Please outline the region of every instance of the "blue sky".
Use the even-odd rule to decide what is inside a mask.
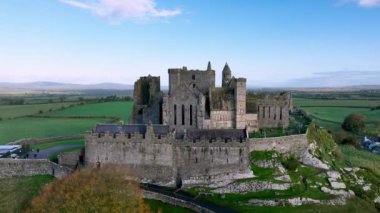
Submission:
[[[217,83],[220,82],[222,68],[227,61],[236,77],[246,77],[250,86],[270,87],[289,86],[339,86],[369,84],[380,84],[380,0],[186,0],[2,0],[0,4],[0,81],[16,82],[47,81],[78,83],[90,83],[111,82],[131,84],[141,75],[161,75],[161,85],[167,85],[167,68],[186,66],[193,69],[205,69],[209,59],[217,73]]]

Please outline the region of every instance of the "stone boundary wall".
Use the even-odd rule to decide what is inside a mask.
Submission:
[[[22,139],[12,142],[8,143],[8,145],[33,145],[42,143],[46,143],[51,142],[63,140],[80,139],[84,138],[85,137],[81,134],[82,135],[76,135],[62,136],[43,138],[32,138]]]
[[[0,159],[0,178],[12,177],[17,176],[23,176],[46,175],[51,175],[57,178],[62,178],[68,175],[73,172],[73,170],[63,166],[57,164],[46,159]]]
[[[166,195],[155,192],[150,191],[146,190],[143,190],[143,195],[145,199],[149,199],[156,200],[176,206],[182,207],[185,208],[190,209],[196,212],[212,213],[214,212],[210,210],[193,203],[183,200]]]
[[[268,151],[272,150],[276,151],[280,153],[299,153],[306,149],[307,149],[308,145],[307,134],[301,134],[299,135],[295,135],[278,137],[268,138],[253,138],[249,139],[249,152],[256,151]]]
[[[82,150],[78,151],[69,152],[61,153],[61,154],[57,156],[58,160],[58,164],[61,165],[74,169],[75,169],[80,162],[80,156],[83,155]]]

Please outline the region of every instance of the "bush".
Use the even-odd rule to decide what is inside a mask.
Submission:
[[[365,123],[366,119],[365,116],[359,113],[351,113],[351,114],[347,116],[342,124],[342,128],[346,130],[347,131],[354,132],[361,131],[365,129]]]
[[[43,112],[43,110],[39,110],[39,112],[37,113],[42,114]]]
[[[375,203],[375,207],[380,213],[380,203]]]
[[[297,158],[293,155],[290,156],[290,157],[286,159],[281,162],[285,168],[291,171],[293,171],[297,169],[300,165],[300,164]]]
[[[343,154],[340,149],[335,149],[332,153],[334,157],[338,160],[344,159],[343,158]]]
[[[356,146],[358,145],[356,141],[356,138],[353,136],[349,136],[345,138],[341,141],[341,144],[345,145],[349,145],[357,147]]]

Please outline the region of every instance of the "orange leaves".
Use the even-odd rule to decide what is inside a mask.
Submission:
[[[134,212],[149,212],[149,208],[143,203],[143,195],[137,182],[131,181],[131,176],[124,167],[110,166],[98,169],[85,169],[77,172],[63,179],[57,180],[45,186],[41,194],[32,201],[32,206],[29,212],[36,212],[40,213],[47,212]]]

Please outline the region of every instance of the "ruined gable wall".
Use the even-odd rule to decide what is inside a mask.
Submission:
[[[146,76],[148,77],[142,77],[135,82],[134,89],[134,104],[131,118],[130,119],[130,123],[139,124],[146,124],[150,121],[155,124],[161,124],[161,113],[162,95],[160,91],[160,77]]]
[[[223,111],[213,110],[211,111],[210,122],[210,128],[213,129],[223,129],[234,128],[235,126],[235,119],[236,114],[235,111]]]
[[[258,120],[260,128],[285,128],[289,125],[289,121],[290,117],[289,118],[290,95],[287,93],[278,95],[270,94],[266,94],[261,97],[258,101]]]

